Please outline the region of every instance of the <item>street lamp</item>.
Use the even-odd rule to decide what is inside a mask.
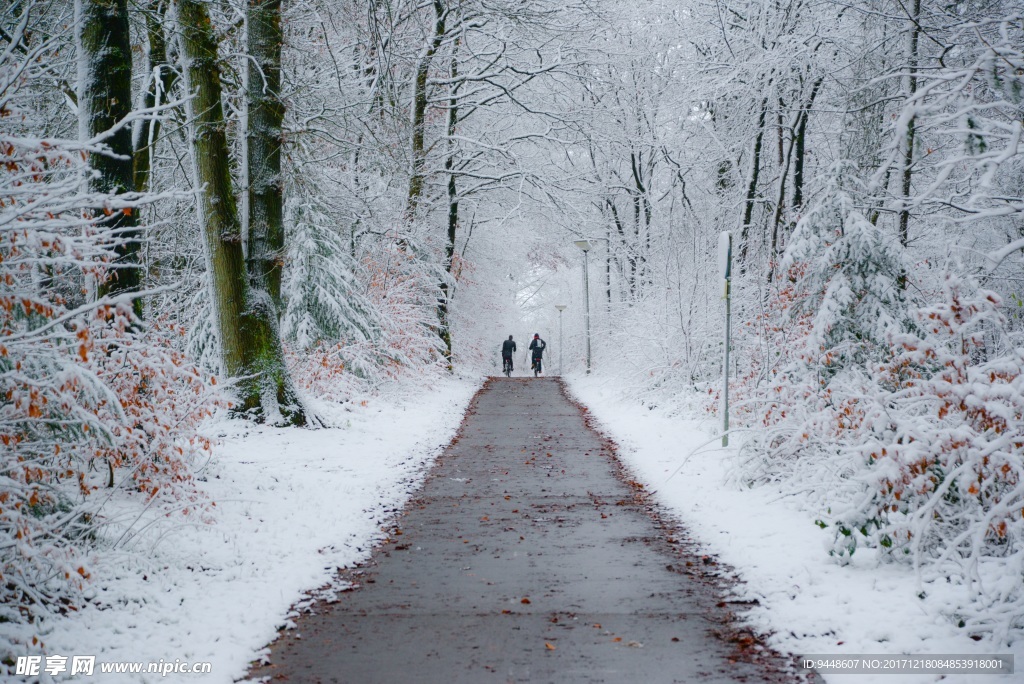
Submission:
[[[588,253],[592,248],[591,244],[587,239],[574,241],[574,244],[584,252],[584,283],[585,305],[586,354],[586,372],[588,375],[591,371],[591,344],[590,321],[589,290],[588,257]]]
[[[563,357],[562,353],[563,345],[562,341],[563,339],[563,333],[562,316],[563,312],[568,306],[564,304],[556,304],[555,307],[559,313],[559,376],[562,376],[562,363]]]

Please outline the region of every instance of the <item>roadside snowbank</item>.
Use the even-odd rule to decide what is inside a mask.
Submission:
[[[664,412],[625,399],[601,377],[567,377],[569,390],[588,408],[606,433],[621,446],[621,459],[661,502],[673,511],[699,542],[735,570],[742,582],[736,589],[742,599],[758,601],[744,617],[759,631],[770,634],[769,644],[782,651],[797,654],[1015,654],[1018,671],[1024,667],[1024,644],[1017,642],[1012,648],[971,640],[939,613],[942,607],[952,602],[951,588],[933,585],[919,586],[912,568],[884,562],[867,550],[858,551],[850,565],[841,568],[827,554],[833,534],[814,525],[812,513],[768,487],[741,490],[728,483],[730,460],[736,457],[736,448],[723,449],[713,437],[717,427],[705,422],[666,416]],[[918,684],[940,681],[955,683],[1021,681],[1021,675],[962,675],[952,676],[900,674],[898,684]],[[826,681],[841,684],[894,683],[893,675],[847,675],[825,675]],[[924,588],[926,600],[917,598]]]
[[[245,674],[248,664],[286,622],[289,609],[308,591],[326,586],[340,567],[352,565],[367,557],[385,522],[420,484],[429,465],[453,436],[479,381],[445,379],[424,390],[331,409],[333,422],[344,427],[318,430],[282,429],[224,420],[210,426],[211,433],[223,440],[204,472],[206,489],[215,503],[216,524],[185,525],[181,520],[154,519],[146,533],[115,551],[103,551],[97,559],[92,603],[83,610],[45,626],[42,634],[23,625],[0,625],[0,660],[29,653],[70,656],[95,655],[97,664],[93,677],[76,676],[74,681],[231,683]],[[101,675],[98,663],[120,662],[213,663],[210,675]],[[43,640],[41,647],[27,645],[35,634]],[[70,680],[67,670],[55,680]]]

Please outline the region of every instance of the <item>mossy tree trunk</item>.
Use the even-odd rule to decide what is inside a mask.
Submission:
[[[282,311],[281,289],[285,242],[283,216],[282,146],[285,108],[280,96],[281,80],[281,56],[283,37],[281,18],[281,0],[249,0],[247,37],[249,57],[247,155],[249,179],[249,212],[247,269],[254,287],[266,291],[277,312]]]
[[[132,104],[132,63],[127,0],[81,0],[77,6],[81,14],[77,18],[80,34],[80,56],[83,76],[78,99],[82,135],[91,139],[110,130],[130,115]],[[136,213],[127,208],[104,219],[104,225],[112,230],[117,240],[114,250],[116,255],[107,279],[97,288],[100,296],[140,291],[142,275],[139,261],[140,237]],[[90,167],[98,173],[89,181],[95,191],[112,194],[135,192],[132,134],[130,126],[124,126],[103,139],[111,154],[92,153],[89,158]],[[133,304],[136,315],[142,316],[142,299],[136,299]]]
[[[307,417],[288,376],[278,331],[275,305],[267,292],[251,286],[243,254],[241,225],[231,185],[228,143],[221,99],[221,82],[214,29],[204,3],[196,0],[177,0],[178,22],[184,51],[186,84],[193,97],[189,106],[193,130],[192,144],[196,183],[199,193],[199,212],[207,249],[211,294],[215,310],[225,372],[237,382],[238,410],[254,413],[258,418],[282,421],[292,425],[306,425]]]
[[[447,10],[441,0],[434,0],[432,4],[435,14],[434,33],[428,46],[418,62],[414,83],[412,114],[411,160],[412,166],[406,202],[406,215],[409,220],[414,220],[423,193],[425,178],[426,156],[425,134],[428,99],[428,76],[433,60],[447,33],[446,21],[447,17]]]

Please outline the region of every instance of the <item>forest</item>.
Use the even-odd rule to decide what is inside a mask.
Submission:
[[[550,343],[549,372],[582,373],[592,343],[592,372],[635,401],[681,416],[720,418],[726,305],[715,255],[722,231],[732,235],[731,433],[741,446],[732,472],[738,487],[777,487],[835,540],[823,553],[844,564],[860,549],[880,549],[887,561],[964,588],[946,617],[972,636],[1010,643],[1024,631],[1024,9],[1020,0],[771,0],[562,0],[5,0],[0,15],[0,622],[31,623],[77,609],[88,592],[91,555],[140,508],[177,519],[205,521],[217,512],[196,471],[218,448],[205,423],[215,415],[308,431],[333,424],[331,410],[388,384],[429,384],[447,375],[497,375],[500,342],[513,332],[522,346],[538,330]]]

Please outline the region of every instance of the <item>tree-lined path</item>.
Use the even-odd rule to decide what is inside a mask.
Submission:
[[[355,589],[303,619],[272,646],[271,664],[252,673],[278,681],[370,683],[377,682],[755,682],[783,680],[784,663],[766,657],[758,664],[734,661],[735,645],[717,636],[725,613],[708,585],[674,569],[681,561],[654,542],[660,532],[615,472],[615,465],[600,436],[587,426],[580,410],[566,399],[556,379],[494,379],[481,390],[467,414],[458,438],[442,455],[423,488],[397,523],[401,528],[377,552]]]

